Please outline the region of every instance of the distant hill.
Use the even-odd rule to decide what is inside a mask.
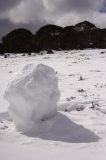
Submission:
[[[16,53],[35,52],[39,52],[43,50],[48,50],[46,51],[55,50],[65,50],[93,48],[106,48],[106,29],[102,29],[98,28],[93,24],[87,21],[86,21],[79,23],[74,26],[67,26],[63,28],[59,26],[53,25],[50,24],[42,27],[33,35],[29,30],[21,28],[16,30],[14,30],[12,31],[2,38],[0,45],[0,53],[3,54],[7,52],[10,53]]]

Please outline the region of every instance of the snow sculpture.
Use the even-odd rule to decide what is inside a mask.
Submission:
[[[16,127],[19,131],[24,132],[30,131],[34,128],[36,129],[34,130],[39,130],[40,126],[45,121],[47,121],[56,115],[57,109],[57,103],[60,97],[60,93],[58,87],[58,81],[55,74],[55,71],[51,68],[45,65],[41,64],[40,64],[36,66],[36,67],[32,65],[28,65],[24,67],[23,71],[17,76],[15,80],[11,82],[6,91],[4,97],[9,103],[9,113],[16,125]]]

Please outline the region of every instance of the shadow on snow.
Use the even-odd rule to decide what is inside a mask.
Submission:
[[[45,140],[60,141],[70,143],[85,143],[98,142],[100,139],[97,135],[88,129],[85,128],[81,125],[79,125],[75,123],[68,118],[64,115],[60,113],[58,113],[52,120],[51,128],[49,129],[50,125],[47,129],[44,124],[44,128],[42,128],[40,132],[36,133],[33,129],[31,133],[26,133],[24,134],[30,137],[37,137]]]
[[[45,125],[45,121],[41,123],[44,123],[44,125],[39,132],[35,132],[37,131],[33,128],[34,129],[30,131],[32,132],[24,133],[23,134],[29,137],[37,137],[45,140],[60,141],[70,143],[85,143],[98,142],[100,139],[97,135],[88,129],[85,128],[81,125],[79,125],[75,123],[68,118],[64,115],[58,112],[56,116],[49,121],[48,121],[47,125]],[[11,120],[9,116],[8,112],[3,112],[5,113],[0,113],[0,118],[7,120],[11,122]]]

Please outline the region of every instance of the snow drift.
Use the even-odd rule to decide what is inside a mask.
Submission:
[[[11,117],[15,123],[18,130],[24,132],[30,131],[34,128],[36,130],[38,130],[42,128],[42,124],[43,124],[43,128],[45,128],[44,124],[47,124],[43,122],[46,122],[56,115],[57,109],[57,103],[60,97],[60,93],[58,87],[58,81],[55,74],[55,71],[51,68],[45,65],[41,64],[40,64],[35,67],[35,66],[30,64],[30,65],[25,66],[21,73],[17,76],[15,80],[11,82],[6,91],[4,96],[5,98],[9,103],[9,113]]]

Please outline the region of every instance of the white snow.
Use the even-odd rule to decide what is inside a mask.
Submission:
[[[11,82],[6,91],[4,96],[9,103],[9,112],[10,116],[15,123],[18,130],[21,131],[25,132],[29,131],[32,132],[32,129],[37,132],[40,129],[41,132],[41,127],[43,127],[42,129],[44,130],[46,126],[43,124],[50,125],[46,122],[45,123],[42,121],[46,121],[51,118],[56,115],[57,111],[57,101],[58,103],[60,97],[60,93],[58,87],[58,80],[57,80],[55,71],[52,68],[42,64],[37,65],[37,66],[32,65],[28,64],[30,65],[25,66],[21,73],[16,77],[14,81]]]
[[[87,50],[79,51],[81,50],[65,51],[54,51],[55,54],[48,55],[44,53],[43,55],[38,55],[34,53],[30,56],[27,55],[25,56],[20,55],[12,56],[6,59],[0,56],[0,159],[9,160],[31,160],[35,159],[40,160],[46,159],[48,160],[52,159],[65,160],[90,160],[105,160],[106,158],[106,50],[94,49],[96,50]],[[19,75],[21,70],[27,65],[29,69],[25,69],[25,75],[31,73],[29,68],[35,69],[28,64],[32,64],[37,65],[41,63],[48,66],[53,68],[55,70],[59,88],[61,95],[61,97],[57,107],[58,111],[56,115],[51,118],[46,119],[46,121],[42,121],[42,126],[40,131],[37,135],[33,132],[25,134],[23,134],[17,131],[14,123],[11,119],[8,113],[8,109],[9,105],[3,97],[9,82],[12,86],[11,82]],[[24,74],[19,76],[25,78]]]

